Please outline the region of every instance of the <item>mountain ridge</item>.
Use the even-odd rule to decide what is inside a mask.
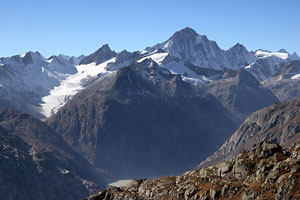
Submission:
[[[159,174],[175,173],[194,166],[194,161],[205,157],[205,151],[201,154],[197,151],[199,143],[206,147],[206,151],[214,151],[221,138],[225,139],[236,126],[232,116],[225,109],[211,94],[202,93],[188,83],[184,82],[179,75],[163,72],[158,64],[149,59],[121,69],[111,75],[99,79],[86,89],[79,93],[57,113],[46,121],[52,127],[75,149],[97,166],[111,171],[115,178],[124,179],[139,176],[155,176]],[[225,128],[221,131],[213,126],[214,122]],[[189,159],[190,155],[198,159]],[[147,67],[152,64],[151,68]],[[135,154],[132,152],[140,152]],[[170,156],[176,154],[177,156]]]
[[[198,166],[200,167],[205,166],[217,163],[223,160],[227,160],[238,154],[242,149],[249,150],[253,145],[255,143],[259,141],[269,141],[276,142],[284,146],[290,146],[292,141],[296,141],[299,136],[300,129],[299,128],[299,108],[300,97],[294,98],[288,102],[280,103],[279,102],[272,105],[270,107],[264,108],[255,112],[246,119],[241,125],[233,134],[213,155],[209,157]]]
[[[249,52],[242,44],[238,43],[226,50],[221,49],[215,41],[211,41],[204,35],[200,35],[193,29],[188,27],[174,33],[169,39],[162,43],[147,48],[143,51],[129,52],[125,50],[118,53],[114,51],[106,44],[101,47],[96,51],[87,56],[71,57],[63,55],[52,56],[47,59],[42,56],[39,52],[28,52],[24,54],[5,58],[0,58],[0,74],[3,78],[0,79],[0,102],[4,105],[0,108],[13,107],[29,113],[41,119],[45,119],[54,113],[79,91],[87,87],[91,80],[95,79],[95,75],[104,76],[119,69],[128,65],[133,62],[140,62],[149,57],[163,68],[167,68],[170,72],[180,74],[183,80],[192,84],[197,85],[205,84],[216,80],[216,76],[204,76],[201,69],[212,70],[237,70],[244,68],[255,76],[260,82],[275,76],[279,68],[281,62],[287,63],[290,61],[300,59],[295,52],[291,55],[285,51],[276,52],[274,53],[262,50],[258,50],[254,52]],[[13,84],[9,83],[13,80]]]

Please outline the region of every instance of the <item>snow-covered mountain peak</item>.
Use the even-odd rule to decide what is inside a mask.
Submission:
[[[185,28],[185,29],[178,31],[171,36],[168,40],[164,42],[151,47],[146,48],[146,52],[153,52],[159,49],[167,50],[169,52],[169,56],[176,57],[184,62],[189,62],[192,64],[200,67],[218,69],[230,68],[237,69],[246,66],[256,60],[252,52],[248,52],[246,48],[242,45],[238,43],[227,51],[221,49],[215,41],[210,40],[204,35],[200,35],[194,30],[190,28]]]

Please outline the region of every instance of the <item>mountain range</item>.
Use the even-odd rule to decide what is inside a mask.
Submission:
[[[131,52],[125,51],[115,52],[106,44],[90,55],[77,57],[62,55],[45,58],[38,52],[28,52],[22,55],[0,58],[0,110],[1,139],[3,152],[8,147],[7,154],[0,162],[4,164],[4,159],[13,161],[0,171],[0,180],[7,175],[7,169],[19,162],[14,150],[27,160],[22,168],[29,171],[35,179],[36,184],[49,181],[51,188],[41,187],[31,194],[24,192],[29,200],[34,195],[47,196],[49,191],[58,194],[50,199],[75,199],[86,196],[107,186],[107,182],[123,179],[148,178],[182,173],[187,170],[195,168],[201,161],[200,167],[218,163],[222,160],[229,160],[235,156],[243,149],[248,149],[256,143],[267,139],[285,146],[297,140],[298,125],[291,125],[297,114],[293,111],[298,105],[298,100],[290,100],[300,94],[300,58],[296,53],[290,54],[284,49],[274,52],[263,50],[249,51],[241,44],[237,44],[227,50],[221,49],[215,41],[210,40],[204,35],[200,35],[190,28],[186,28],[175,33],[166,41],[140,51]],[[6,179],[10,184],[15,186],[16,190],[30,179],[26,177],[16,185],[16,179]],[[62,195],[58,190],[69,185],[75,186],[68,189]],[[280,131],[284,131],[284,138]]]
[[[232,115],[223,107],[213,95],[199,91],[193,86],[183,81],[180,75],[173,74],[162,71],[159,65],[149,59],[140,63],[127,66],[108,76],[100,78],[88,87],[77,94],[62,108],[54,115],[46,120],[48,125],[65,138],[69,145],[82,154],[98,167],[103,167],[119,179],[129,179],[135,177],[151,177],[159,175],[165,175],[169,173],[176,174],[195,166],[197,160],[202,160],[215,150],[232,132],[237,126]],[[216,128],[217,123],[222,129]],[[148,65],[152,65],[149,70]]]
[[[299,66],[298,60],[300,59],[296,53],[290,54],[283,50],[273,53],[268,51],[260,50],[253,52],[249,52],[244,46],[239,43],[227,50],[222,50],[215,41],[211,41],[204,35],[200,35],[190,28],[186,28],[177,32],[166,41],[153,46],[145,48],[143,52],[129,52],[125,50],[119,53],[111,50],[108,45],[104,45],[92,54],[87,56],[73,57],[63,55],[53,56],[47,59],[42,56],[39,52],[29,52],[22,55],[18,55],[10,57],[0,58],[0,100],[2,108],[9,107],[13,107],[17,109],[31,114],[38,118],[43,119],[52,115],[80,90],[87,87],[95,76],[104,76],[130,64],[131,62],[135,62],[139,63],[148,58],[153,60],[163,68],[173,73],[181,75],[184,81],[196,85],[203,85],[203,83],[210,83],[220,79],[224,79],[224,71],[233,70],[245,69],[267,88],[271,90],[278,99],[283,100],[287,100],[293,97],[297,94],[298,90],[296,89],[284,99],[282,96],[283,91],[287,86],[287,82],[296,86],[299,72],[295,66]],[[294,68],[289,77],[283,74],[287,72],[282,68]]]

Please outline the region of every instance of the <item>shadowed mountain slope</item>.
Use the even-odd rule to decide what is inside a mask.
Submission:
[[[131,65],[98,80],[89,87],[79,93],[55,115],[47,120],[48,124],[54,128],[73,148],[82,154],[97,166],[108,170],[115,178],[120,179],[139,177],[148,177],[178,173],[193,167],[200,160],[204,159],[209,153],[214,151],[229,135],[236,127],[235,121],[231,114],[211,95],[202,92],[182,80],[180,75],[174,75],[160,67],[149,59],[143,62]]]
[[[1,186],[0,192],[2,197],[4,196],[8,199],[48,199],[77,199],[105,187],[106,185],[100,173],[95,170],[92,165],[80,155],[70,148],[60,135],[56,134],[47,124],[27,114],[19,112],[13,109],[7,109],[0,112],[0,125],[7,130],[2,129],[1,140],[2,149],[1,152],[2,159],[0,161]]]

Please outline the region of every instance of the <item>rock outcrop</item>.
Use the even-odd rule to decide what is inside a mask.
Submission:
[[[202,200],[221,199],[240,199],[244,200],[265,199],[274,199],[279,200],[296,199],[300,198],[299,182],[300,178],[300,143],[298,142],[288,150],[283,150],[281,146],[275,143],[262,142],[257,144],[249,151],[245,151],[235,157],[230,161],[221,163],[217,165],[189,171],[180,176],[171,176],[153,179],[154,180],[142,180],[144,179],[135,180],[122,187],[112,187],[86,199],[87,200],[93,200],[140,199],[181,199],[198,199]]]

